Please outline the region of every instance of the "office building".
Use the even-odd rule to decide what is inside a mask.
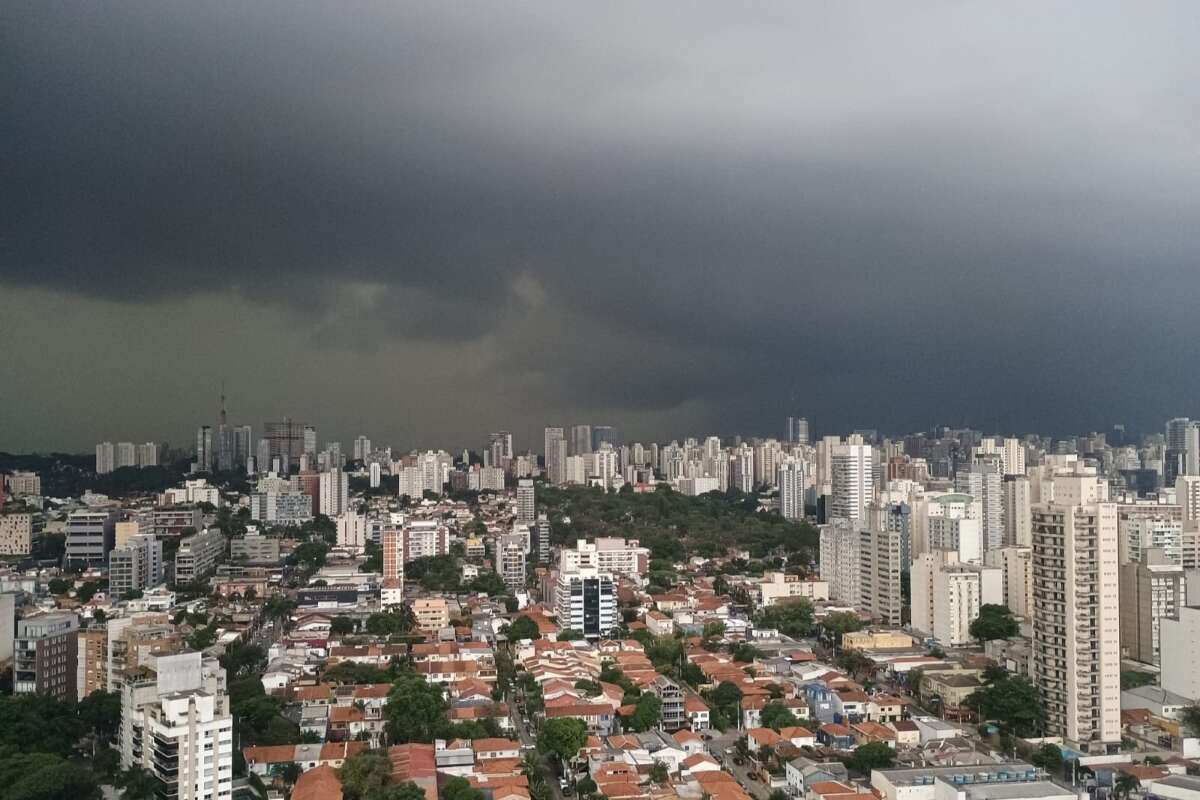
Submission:
[[[874,498],[874,455],[872,446],[862,444],[838,444],[832,448],[830,456],[831,480],[831,497],[828,518],[856,521],[865,519],[866,505]]]
[[[534,481],[528,478],[519,479],[516,491],[516,523],[533,523],[536,518],[536,501]]]
[[[486,465],[496,467],[505,468],[514,457],[513,436],[511,432],[502,431],[489,434],[488,441],[484,453],[486,460]]]
[[[265,454],[260,441],[259,450],[260,470],[265,471],[274,469],[273,462],[278,458],[280,474],[290,474],[300,469],[300,457],[306,453],[306,431],[309,427],[286,418],[281,422],[267,422],[264,426],[264,440],[268,443]],[[313,451],[315,451],[315,430],[311,442]]]
[[[189,583],[205,578],[214,572],[217,564],[225,554],[226,540],[219,529],[211,529],[182,539],[175,560],[175,582],[180,584]]]
[[[1156,665],[1160,664],[1160,639],[1161,619],[1176,617],[1185,603],[1185,579],[1183,567],[1169,558],[1161,549],[1152,547],[1144,550],[1137,561],[1122,564],[1120,568],[1120,640],[1124,656],[1138,662]]]
[[[361,552],[365,548],[367,536],[367,517],[363,514],[351,512],[340,514],[336,519],[337,533],[337,546],[356,552]]]
[[[255,531],[249,531],[241,537],[235,538],[230,541],[230,557],[232,561],[237,562],[255,564],[277,564],[280,559],[280,546],[279,539],[267,536]]]
[[[109,592],[112,597],[119,599],[161,584],[164,580],[164,570],[162,544],[151,532],[130,537],[122,546],[111,551],[109,555]]]
[[[51,612],[25,618],[17,622],[14,644],[13,691],[16,695],[33,693],[47,695],[66,703],[76,702],[78,651],[77,637],[79,628],[78,616],[72,612]]]
[[[214,448],[212,427],[206,425],[198,427],[196,437],[196,456],[193,466],[193,471],[206,473],[211,472],[216,462]]]
[[[619,444],[616,431],[612,426],[593,426],[591,432],[591,447],[593,452],[599,450],[602,445],[606,444],[615,449]]]
[[[804,417],[788,417],[787,422],[786,437],[787,441],[794,444],[807,445],[809,442],[809,425],[808,420]]]
[[[546,474],[546,480],[553,485],[557,486],[566,483],[566,459],[568,455],[568,448],[563,428],[559,427],[546,427],[544,433],[544,459]]]
[[[590,425],[573,425],[570,430],[570,435],[568,451],[568,455],[586,455],[592,453],[592,438]]]
[[[106,563],[108,555],[114,543],[116,517],[114,512],[104,511],[74,511],[68,517],[65,530],[66,538],[65,558],[68,563],[99,565]]]
[[[1053,499],[1034,505],[1032,525],[1034,600],[1032,653],[1033,681],[1041,690],[1047,714],[1047,735],[1061,736],[1077,747],[1088,751],[1109,749],[1121,743],[1120,711],[1119,541],[1116,505],[1107,501],[1107,484],[1090,472],[1052,476]]]

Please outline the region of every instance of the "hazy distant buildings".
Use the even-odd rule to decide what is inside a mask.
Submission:
[[[569,450],[568,455],[585,455],[592,452],[592,434],[590,425],[575,425],[570,428]]]
[[[786,436],[787,441],[794,444],[807,445],[809,442],[809,425],[808,420],[804,417],[792,417],[787,417]]]
[[[555,486],[566,483],[566,461],[568,454],[568,447],[562,427],[546,427],[544,433],[544,450],[546,477],[547,481]]]

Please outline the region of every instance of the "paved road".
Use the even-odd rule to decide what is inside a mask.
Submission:
[[[765,783],[752,780],[749,776],[754,766],[748,759],[741,767],[733,762],[736,755],[735,748],[735,742],[742,735],[742,731],[732,729],[724,733],[716,733],[713,738],[705,743],[711,755],[716,758],[723,768],[735,777],[735,778],[752,797],[762,800],[768,796],[770,792],[769,788]]]

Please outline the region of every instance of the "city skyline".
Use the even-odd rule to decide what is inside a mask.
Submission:
[[[41,3],[9,9],[11,106],[2,127],[17,157],[0,192],[0,332],[11,345],[0,363],[0,448],[77,450],[105,437],[178,440],[211,411],[215,386],[226,380],[236,416],[253,424],[287,415],[314,420],[343,440],[363,430],[393,442],[451,441],[468,419],[472,431],[507,429],[528,440],[547,422],[599,418],[642,440],[702,429],[768,435],[798,406],[825,430],[919,430],[935,422],[1059,434],[1123,423],[1148,431],[1200,392],[1200,376],[1188,369],[1198,238],[1187,224],[1200,194],[1190,152],[1197,54],[1180,36],[1197,10],[1177,5],[1156,13],[1091,3],[1086,16],[1038,3],[992,8],[771,5],[755,16],[721,3],[629,8],[532,6],[516,16],[492,5],[362,6],[354,13],[265,2],[246,7],[125,3],[101,13],[60,14]]]

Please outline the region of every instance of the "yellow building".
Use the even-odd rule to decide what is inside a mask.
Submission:
[[[413,601],[412,610],[419,630],[434,631],[448,626],[450,621],[448,604],[444,599],[436,598],[423,598]]]
[[[865,650],[900,649],[908,649],[913,647],[913,640],[911,636],[900,631],[891,630],[871,631],[865,630],[843,634],[842,641],[842,647],[846,649]]]

